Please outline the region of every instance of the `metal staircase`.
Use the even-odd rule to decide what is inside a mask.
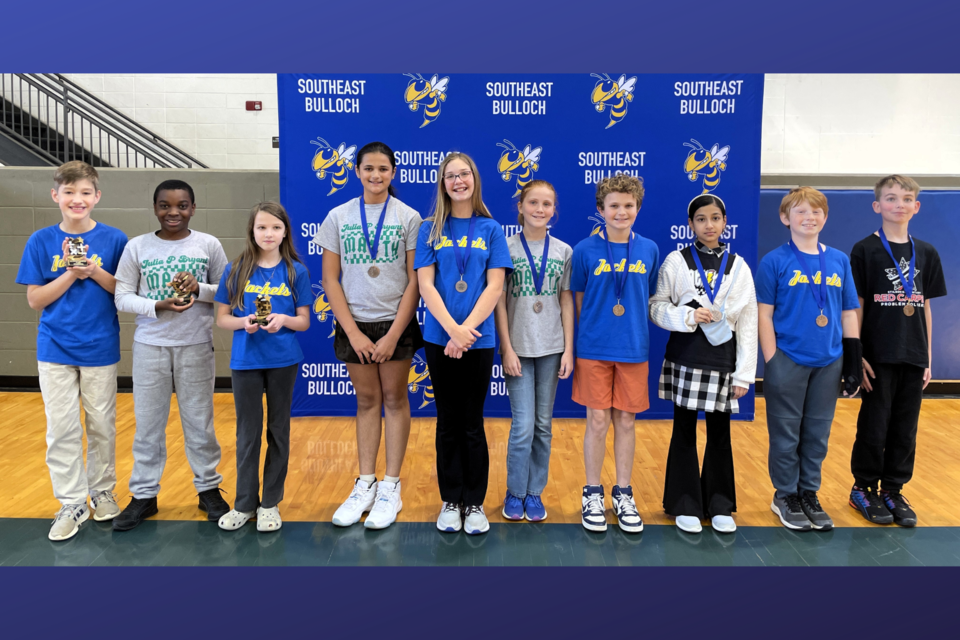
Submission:
[[[55,166],[72,160],[82,160],[96,167],[147,168],[207,168],[204,164],[136,122],[60,74],[26,74],[0,73],[0,152],[10,165],[14,163]]]

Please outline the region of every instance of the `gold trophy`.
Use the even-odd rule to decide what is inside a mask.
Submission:
[[[86,257],[86,251],[84,247],[84,242],[81,236],[75,238],[67,237],[67,244],[66,267],[84,267],[88,265],[88,261]]]
[[[262,293],[257,295],[255,303],[256,307],[255,314],[255,319],[250,323],[265,326],[268,324],[267,316],[272,313],[272,307],[269,294]]]
[[[173,293],[172,297],[176,306],[184,306],[189,304],[191,296],[191,293],[183,287],[183,282],[176,278],[167,284],[173,289]]]

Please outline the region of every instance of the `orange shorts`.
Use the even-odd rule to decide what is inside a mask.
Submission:
[[[574,372],[572,396],[573,401],[589,408],[601,410],[612,408],[631,413],[643,412],[649,408],[648,381],[648,363],[628,363],[604,361],[577,358]]]

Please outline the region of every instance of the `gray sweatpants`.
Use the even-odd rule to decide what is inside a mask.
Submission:
[[[185,452],[194,476],[194,487],[200,492],[218,487],[223,478],[216,470],[221,458],[221,450],[216,438],[213,419],[213,398],[215,363],[212,343],[172,347],[159,347],[133,342],[133,373],[136,426],[133,448],[134,466],[129,485],[133,497],[143,499],[158,495],[167,455],[165,430],[169,417],[172,387],[175,383],[177,400],[184,436]]]
[[[821,467],[827,453],[829,436],[836,406],[842,371],[842,357],[827,366],[818,368],[798,365],[779,349],[765,366],[763,386],[769,436],[768,464],[770,476],[778,498],[808,490],[819,491],[821,483]]]

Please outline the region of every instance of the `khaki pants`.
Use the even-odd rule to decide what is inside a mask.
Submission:
[[[46,460],[50,473],[55,497],[63,504],[85,504],[87,495],[95,495],[101,491],[113,491],[116,484],[115,455],[116,421],[117,365],[87,367],[38,362],[39,378],[47,421],[47,449]],[[80,404],[82,400],[84,410],[88,446],[85,464],[83,452],[83,426],[80,419]]]

